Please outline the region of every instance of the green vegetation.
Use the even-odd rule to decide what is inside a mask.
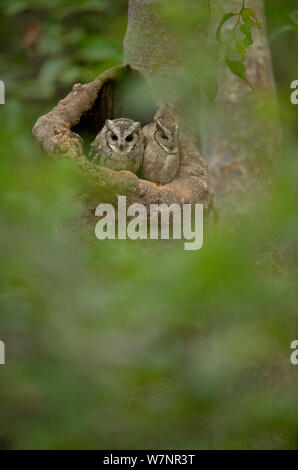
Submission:
[[[37,117],[46,112],[67,92],[74,82],[91,80],[105,69],[120,62],[127,7],[126,1],[4,0],[0,20],[0,78],[7,86],[6,106],[1,106],[0,151],[0,338],[6,345],[6,366],[0,366],[0,449],[71,449],[204,448],[295,449],[298,414],[296,370],[290,362],[290,342],[296,338],[298,242],[297,193],[298,167],[296,129],[298,108],[290,104],[290,82],[298,77],[296,54],[290,50],[297,42],[297,27],[279,32],[297,18],[294,2],[268,2],[268,21],[284,130],[284,139],[277,171],[262,200],[251,194],[251,209],[228,214],[221,220],[206,227],[204,248],[198,252],[185,252],[181,242],[97,241],[94,234],[94,224],[84,224],[82,197],[83,184],[70,161],[50,160],[37,147],[31,135],[31,129]]]

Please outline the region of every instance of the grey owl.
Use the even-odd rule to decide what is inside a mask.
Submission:
[[[137,173],[141,166],[144,148],[142,128],[140,123],[129,119],[122,118],[113,120],[107,120],[103,128],[92,143],[89,155],[95,163],[97,162],[101,165],[117,171],[126,170]]]
[[[145,147],[143,160],[142,173],[143,177],[148,180],[160,184],[164,184],[168,183],[174,179],[178,171],[179,167],[178,129],[178,125],[174,124],[174,125],[167,124],[160,120],[154,122],[143,127],[143,132],[145,140]]]

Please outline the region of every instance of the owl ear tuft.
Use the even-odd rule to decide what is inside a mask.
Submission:
[[[113,125],[113,121],[108,119],[107,119],[105,123],[106,127],[107,126],[110,130]]]
[[[158,129],[162,130],[164,126],[162,124],[158,119],[156,122],[156,124],[158,128]]]
[[[161,121],[159,120],[157,120],[156,123],[158,130],[160,130],[167,134],[169,131],[169,127]]]
[[[131,127],[132,132],[140,131],[141,129],[141,123],[139,122],[135,122]]]

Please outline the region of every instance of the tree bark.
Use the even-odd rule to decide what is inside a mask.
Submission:
[[[250,83],[255,87],[252,91],[244,81],[233,75],[226,66],[220,77],[220,87],[215,103],[211,106],[206,105],[202,121],[202,132],[203,150],[208,162],[211,177],[216,189],[217,199],[224,203],[238,200],[248,194],[250,190],[262,185],[264,179],[269,177],[280,142],[280,127],[270,50],[267,37],[263,4],[262,0],[247,0],[245,6],[254,8],[258,17],[263,22],[264,27],[260,29],[255,27],[253,33],[254,43],[249,52],[246,61],[247,76]],[[239,12],[243,4],[242,0],[230,0],[223,2],[212,0],[213,26],[212,37],[215,38],[215,29],[224,13],[233,12]],[[226,22],[226,29],[232,28],[234,22]]]
[[[34,136],[47,152],[54,154],[60,153],[70,156],[90,179],[90,193],[87,198],[92,199],[94,208],[102,200],[114,202],[118,194],[126,195],[131,202],[138,202],[148,206],[153,203],[204,204],[205,210],[209,211],[213,201],[213,190],[207,175],[206,165],[198,150],[194,136],[184,124],[180,114],[177,102],[177,82],[182,69],[181,65],[184,43],[178,41],[154,9],[156,5],[164,2],[164,0],[129,0],[129,8],[127,34],[124,42],[125,58],[129,64],[117,67],[98,77],[95,81],[85,85],[76,84],[70,94],[64,99],[48,114],[39,118],[33,130]],[[164,120],[177,120],[180,126],[180,167],[176,178],[167,185],[158,185],[128,172],[116,172],[91,163],[84,155],[84,149],[81,138],[76,134],[83,124],[90,128],[96,120],[102,124],[103,117],[114,118],[114,109],[119,107],[117,101],[125,88],[125,81],[135,71],[148,83],[159,114]],[[158,87],[154,86],[156,75],[159,79]],[[120,81],[122,92],[118,93]],[[164,86],[160,86],[161,82],[162,77]]]
[[[179,16],[172,18],[166,17],[167,10],[163,11],[166,6],[175,11],[177,4],[172,5],[171,0],[129,0],[128,21],[127,29],[124,41],[124,61],[132,65],[142,72],[150,83],[156,100],[162,103],[171,103],[176,105],[183,106],[181,99],[183,94],[180,83],[182,78],[192,73],[195,64],[188,61],[192,50],[198,51],[206,42],[209,26],[208,21],[209,15],[208,0],[183,0],[184,11],[193,15],[194,21],[189,22]]]

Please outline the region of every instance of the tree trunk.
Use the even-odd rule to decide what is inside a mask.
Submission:
[[[280,130],[271,57],[266,31],[263,1],[259,0],[247,0],[245,6],[254,8],[258,18],[263,22],[264,27],[260,29],[255,27],[253,31],[254,43],[250,50],[246,60],[247,77],[250,83],[254,86],[253,90],[244,82],[230,72],[226,66],[220,77],[220,87],[215,103],[211,106],[205,106],[202,122],[202,137],[204,154],[207,158],[210,173],[216,189],[217,199],[223,203],[238,200],[247,194],[249,190],[262,186],[263,177],[268,178],[280,140]],[[239,12],[243,4],[242,0],[230,0],[223,2],[212,0],[213,24],[212,36],[215,37],[215,28],[224,14],[230,12]],[[233,22],[226,22],[226,29],[233,27]]]
[[[165,17],[160,7],[166,6],[168,0],[129,0],[128,23],[124,44],[124,56],[127,66],[120,66],[104,74],[90,84],[74,86],[73,91],[49,113],[38,120],[33,131],[36,138],[49,153],[61,151],[79,160],[79,168],[85,167],[85,173],[91,175],[90,185],[94,187],[98,203],[103,196],[114,201],[117,188],[133,202],[152,203],[204,203],[206,210],[212,206],[213,193],[204,161],[197,147],[198,117],[201,113],[201,130],[203,154],[207,156],[211,176],[217,191],[217,198],[223,202],[235,200],[262,185],[262,176],[268,176],[280,138],[280,134],[271,59],[265,28],[254,28],[254,43],[246,59],[247,77],[254,86],[254,91],[225,67],[218,78],[220,85],[215,103],[201,106],[200,91],[193,83],[201,79],[200,49],[205,47],[207,21],[205,0],[185,0],[186,17],[173,20]],[[153,120],[155,110],[159,109],[158,116],[169,121],[178,121],[180,128],[180,168],[176,178],[171,183],[161,186],[124,172],[115,172],[93,165],[83,154],[89,143],[103,125],[106,118],[130,117],[145,124]],[[243,0],[229,0],[223,3],[218,0],[211,0],[212,22],[209,36],[215,40],[215,29],[225,12],[239,12],[243,4]],[[259,19],[265,22],[262,0],[246,0],[246,7],[254,8]],[[224,27],[230,29],[234,24],[228,21]],[[85,137],[85,148],[78,134]],[[195,20],[188,25],[188,18],[193,16]]]
[[[49,113],[38,120],[33,130],[34,135],[38,142],[50,153],[62,152],[75,160],[80,168],[90,177],[90,188],[95,206],[103,200],[114,202],[116,194],[127,195],[129,202],[138,202],[147,206],[158,203],[194,204],[202,203],[207,211],[213,204],[213,190],[207,175],[206,165],[198,150],[193,132],[185,125],[180,109],[181,103],[178,84],[182,74],[187,74],[183,62],[186,44],[199,44],[202,39],[202,31],[195,23],[193,31],[189,31],[185,41],[176,35],[155,7],[166,4],[167,0],[129,0],[128,26],[124,44],[125,59],[127,64],[108,71],[93,82],[85,85],[76,84],[72,92]],[[174,180],[164,185],[158,185],[125,171],[118,172],[100,167],[88,161],[84,154],[84,147],[79,136],[91,134],[92,139],[103,125],[106,118],[127,117],[139,120],[146,124],[153,120],[152,107],[146,105],[153,100],[159,118],[179,124],[180,168]],[[132,114],[131,100],[138,106],[137,115],[145,106],[146,112],[138,116]],[[197,8],[206,0],[186,0]],[[152,99],[144,98],[149,92]],[[143,81],[141,89],[138,85]]]
[[[190,23],[179,17],[170,18],[163,9],[167,7],[174,11],[177,6],[174,0],[174,5],[168,0],[129,0],[128,19],[128,24],[124,42],[124,61],[132,65],[142,72],[152,85],[157,99],[164,103],[169,102],[175,103],[181,99],[179,81],[182,75],[188,75],[193,64],[189,64],[187,60],[191,48],[200,49],[205,43],[208,30],[208,0],[184,0],[184,10],[189,9],[195,19]]]

